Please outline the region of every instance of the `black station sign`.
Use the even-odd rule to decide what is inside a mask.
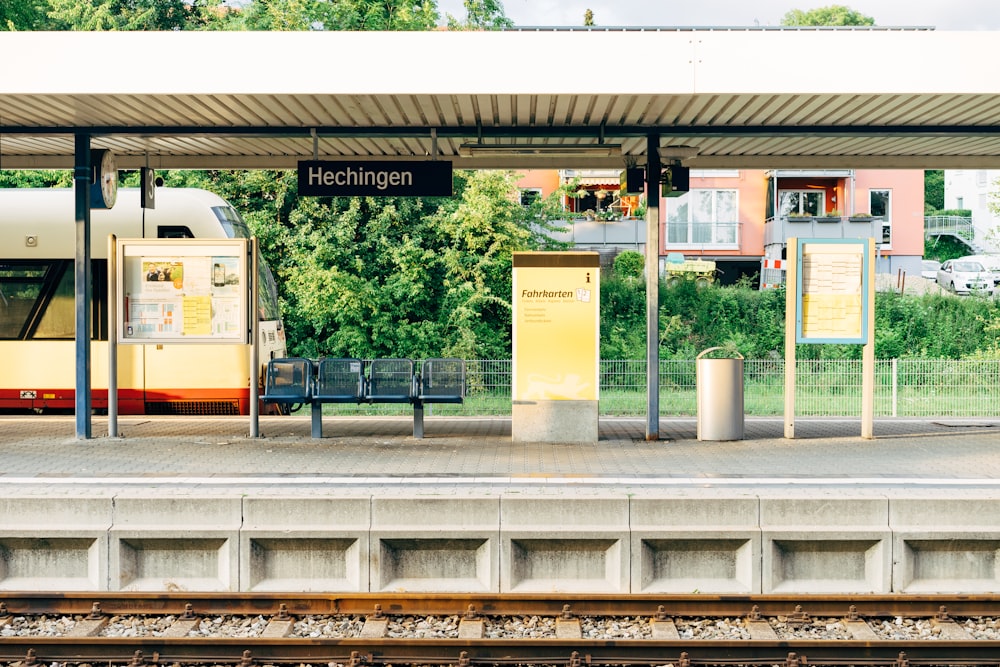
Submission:
[[[298,195],[307,196],[452,196],[452,161],[321,161],[313,160],[298,162]]]

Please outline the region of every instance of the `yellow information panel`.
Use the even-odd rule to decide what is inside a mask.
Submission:
[[[526,252],[513,254],[513,376],[512,397],[514,401],[547,400],[599,400],[599,289],[600,267],[598,254],[591,252]]]
[[[865,343],[867,339],[868,282],[871,278],[868,271],[869,245],[867,240],[810,240],[800,239],[797,294],[798,302],[797,343]]]

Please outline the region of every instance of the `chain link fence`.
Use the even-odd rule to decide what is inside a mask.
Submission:
[[[875,416],[880,417],[1000,417],[1000,360],[878,360],[875,371]],[[796,367],[795,413],[800,417],[860,417],[862,398],[862,360],[798,360]],[[467,397],[462,405],[427,405],[425,414],[480,416],[509,416],[511,412],[511,388],[512,364],[510,360],[467,360]],[[600,414],[604,416],[627,416],[644,417],[646,413],[646,360],[602,360],[600,366]],[[744,365],[745,415],[750,416],[781,416],[784,408],[784,360],[745,360]],[[696,416],[696,360],[660,360],[660,415],[665,416]],[[325,413],[347,415],[410,414],[410,406],[388,404],[366,405],[326,405]]]

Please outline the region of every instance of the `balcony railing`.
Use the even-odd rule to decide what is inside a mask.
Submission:
[[[967,240],[972,240],[975,234],[973,221],[971,217],[953,216],[925,216],[924,221],[925,236],[952,235]]]
[[[740,222],[671,222],[666,222],[665,245],[671,248],[712,249],[740,249]]]
[[[775,244],[785,244],[788,238],[796,237],[807,238],[839,238],[850,239],[874,237],[880,241],[883,237],[881,217],[792,217],[783,216],[765,220],[764,237],[765,246]]]

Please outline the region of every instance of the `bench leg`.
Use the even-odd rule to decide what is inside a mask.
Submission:
[[[311,405],[311,434],[312,438],[323,438],[322,410],[322,404],[314,401]]]
[[[418,400],[415,400],[413,406],[414,406],[413,419],[413,437],[422,439],[424,436],[424,410],[422,401]]]

